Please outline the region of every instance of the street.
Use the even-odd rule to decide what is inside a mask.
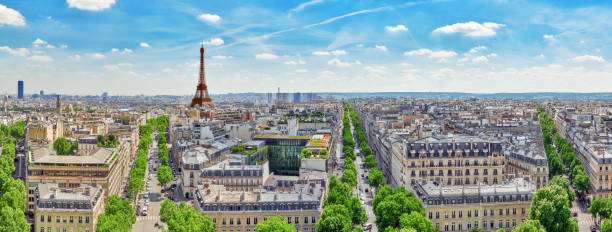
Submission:
[[[132,231],[140,231],[144,232],[155,231],[163,231],[155,226],[156,223],[162,224],[159,216],[159,212],[161,208],[161,204],[164,199],[161,194],[161,188],[158,183],[156,170],[159,166],[157,155],[158,148],[157,147],[157,140],[153,138],[153,143],[148,155],[148,165],[145,183],[145,188],[137,198],[137,219],[132,228]],[[142,214],[146,206],[147,211],[146,215]]]
[[[357,181],[357,188],[354,189],[354,194],[359,197],[360,200],[368,218],[368,219],[364,225],[368,223],[372,225],[371,231],[377,232],[377,227],[375,223],[375,216],[373,212],[372,206],[373,196],[372,189],[369,184],[368,177],[368,171],[365,167],[360,149],[356,145],[354,152],[356,156],[356,160],[354,160],[355,165],[357,169],[357,173],[356,177]],[[357,141],[355,134],[355,129],[353,125],[352,121],[349,116],[351,128],[351,132],[355,141]]]

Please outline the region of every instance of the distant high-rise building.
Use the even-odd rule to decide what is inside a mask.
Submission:
[[[102,100],[103,102],[107,102],[108,98],[108,93],[106,92],[105,91],[102,95]]]
[[[301,93],[297,92],[293,94],[293,102],[296,103],[300,103],[301,101]]]
[[[44,91],[42,90],[40,90],[40,98],[43,98],[44,96]]]
[[[19,82],[18,80],[18,99],[23,99],[24,97],[24,82],[20,80]]]
[[[271,104],[272,102],[273,104],[273,93],[266,93],[267,101],[267,102]]]
[[[56,105],[56,113],[59,115],[61,115],[61,106],[62,104],[61,95],[59,95],[57,96]]]

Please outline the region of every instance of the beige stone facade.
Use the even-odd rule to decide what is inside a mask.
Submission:
[[[36,205],[34,215],[34,231],[39,232],[95,232],[98,215],[104,212],[103,205],[103,189],[89,186],[69,190],[59,188],[57,184],[39,184],[37,189],[36,200]]]
[[[479,183],[490,184],[498,184],[503,182],[504,178],[504,156],[499,142],[483,140],[477,137],[438,138],[429,137],[413,142],[407,143],[403,166],[404,182],[411,186],[417,183],[424,183],[428,181],[434,181],[449,186],[475,185]]]

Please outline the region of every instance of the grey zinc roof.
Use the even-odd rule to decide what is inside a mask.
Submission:
[[[99,148],[91,154],[87,155],[57,155],[56,152],[45,147],[34,150],[33,154],[31,157],[31,162],[39,164],[107,164],[110,160],[116,148]]]

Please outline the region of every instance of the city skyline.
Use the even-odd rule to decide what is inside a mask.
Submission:
[[[92,1],[67,0],[50,3],[43,1],[5,1],[0,4],[0,33],[4,35],[0,40],[0,93],[17,94],[16,81],[25,81],[25,94],[33,94],[43,90],[47,93],[75,94],[146,95],[192,95],[198,80],[198,52],[201,41],[205,42],[207,83],[211,94],[246,92],[275,92],[278,86],[284,92],[458,92],[481,93],[518,92],[608,92],[612,82],[611,50],[608,41],[612,27],[610,4],[593,1],[533,1],[384,1],[352,2],[319,0],[280,2],[215,2],[204,4],[170,1],[140,2],[116,0]]]

